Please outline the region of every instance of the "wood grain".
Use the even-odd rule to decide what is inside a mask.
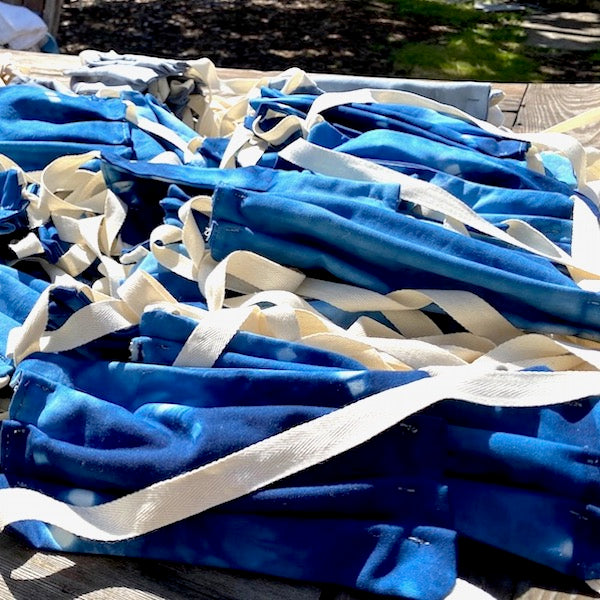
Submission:
[[[560,586],[554,590],[551,582],[535,585],[525,582],[520,582],[517,586],[515,593],[514,600],[584,600],[597,599],[598,597],[592,590],[582,589],[584,584],[573,583],[571,587]]]
[[[236,600],[319,600],[321,591],[313,586],[250,574],[146,560],[124,559],[101,556],[67,555],[42,552],[29,548],[10,535],[0,533],[0,600],[26,600],[42,598],[46,600],[64,600],[68,598],[135,600]]]
[[[517,112],[521,106],[529,84],[523,83],[494,83],[493,88],[499,89],[503,92],[504,96],[499,105],[503,112]]]
[[[598,84],[536,84],[529,85],[518,114],[515,130],[528,132],[541,131],[558,123],[593,108],[600,108],[600,83]],[[574,130],[570,133],[585,145],[600,147],[600,126],[597,122],[586,127]]]

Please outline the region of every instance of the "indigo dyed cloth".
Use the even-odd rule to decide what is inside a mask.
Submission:
[[[527,253],[501,247],[476,238],[466,238],[432,223],[356,198],[340,199],[324,194],[307,199],[297,199],[292,195],[261,193],[221,186],[213,196],[213,219],[209,243],[213,257],[219,261],[235,250],[250,250],[276,261],[318,275],[328,274],[336,279],[383,293],[406,288],[462,289],[476,293],[506,315],[528,320],[532,323],[554,323],[571,327],[575,333],[580,328],[596,329],[600,323],[596,294],[582,290],[547,260]]]
[[[456,577],[456,541],[465,535],[582,579],[599,579],[600,453],[597,398],[587,398],[567,405],[525,409],[491,408],[448,399],[409,418],[359,447],[253,493],[147,535],[112,544],[85,540],[37,520],[12,525],[36,548],[163,559],[257,572],[417,600],[442,600],[453,588]],[[98,149],[102,156],[95,164],[128,211],[120,235],[126,252],[137,246],[148,252],[130,271],[148,274],[191,313],[207,308],[200,283],[169,270],[149,250],[152,231],[160,224],[181,228],[180,209],[196,194],[212,194],[212,214],[192,214],[211,254],[204,259],[223,260],[236,250],[248,250],[319,279],[355,285],[384,294],[401,289],[465,290],[484,299],[524,331],[562,333],[598,339],[600,331],[598,294],[579,288],[564,267],[476,232],[461,236],[404,199],[401,185],[351,181],[297,170],[278,156],[279,147],[268,147],[257,166],[219,169],[228,140],[206,139],[190,163],[174,165],[154,161],[170,144],[127,121],[125,100],[133,102],[142,116],[172,129],[187,143],[194,135],[158,102],[133,92],[119,99],[79,98],[23,85],[0,90],[0,148],[27,170],[42,168],[58,155]],[[178,306],[148,306],[133,326],[60,353],[34,353],[15,366],[7,355],[9,331],[23,324],[51,280],[39,259],[18,261],[7,249],[13,235],[28,234],[27,198],[16,170],[0,174],[0,377],[11,375],[14,392],[8,416],[0,428],[0,486],[26,487],[78,506],[100,504],[207,464],[264,439],[382,391],[396,389],[396,402],[411,402],[410,384],[431,376],[424,370],[400,371],[368,370],[356,359],[332,350],[245,331],[234,332],[211,368],[175,366],[179,355],[199,323]],[[393,105],[349,105],[325,111],[324,120],[305,134],[313,143],[370,160],[445,189],[499,228],[510,218],[522,219],[568,252],[571,241],[574,179],[562,158],[547,154],[544,174],[526,168],[527,144],[493,135],[442,113]],[[273,86],[254,101],[247,125],[258,123],[266,131],[288,115],[305,118],[317,92],[283,95]],[[48,294],[48,334],[58,330],[91,301],[88,293],[61,280]],[[344,330],[364,316],[394,329],[381,312],[347,312],[314,297],[305,301]],[[51,266],[71,247],[51,221],[34,230]],[[422,309],[445,333],[462,332],[461,326],[433,304]],[[94,284],[98,271],[79,274],[79,283]],[[184,243],[170,247],[186,256]]]
[[[456,533],[506,549],[581,578],[597,578],[599,568],[595,546],[600,476],[595,463],[600,449],[586,443],[597,438],[597,401],[591,399],[574,405],[536,409],[496,409],[447,401],[403,422],[372,441],[330,461],[182,523],[131,541],[104,544],[78,539],[37,522],[17,526],[37,546],[76,551],[148,556],[260,571],[276,575],[347,585],[374,592],[399,594],[411,598],[438,599],[448,593],[454,574]],[[402,386],[427,374],[329,369],[307,372],[290,364],[281,370],[237,368],[185,368],[163,365],[88,361],[64,356],[29,358],[19,366],[10,418],[2,427],[2,463],[8,483],[23,484],[77,504],[103,502],[203,464],[362,397],[393,386],[402,399]],[[354,545],[350,560],[323,566],[321,551],[306,553],[311,542],[332,553],[341,540]],[[222,526],[227,534],[244,525],[245,532],[234,544],[228,534],[215,538],[211,532]],[[258,545],[249,557],[252,536],[270,542]],[[272,560],[275,546],[284,558]]]
[[[106,99],[68,95],[38,86],[22,85],[0,87],[0,152],[13,160],[26,171],[42,169],[58,157],[70,154],[80,154],[90,151],[112,150],[120,155],[133,159],[150,159],[166,150],[177,151],[171,145],[134,125],[126,119],[127,100],[135,105],[139,115],[168,126],[189,142],[196,134],[177,119],[150,96],[144,96],[136,92],[123,93],[122,98]]]
[[[343,105],[326,110],[322,114],[326,121],[335,128],[338,134],[352,138],[364,132],[376,129],[386,129],[414,134],[424,138],[439,141],[455,147],[469,147],[489,155],[522,159],[529,146],[526,142],[517,141],[489,133],[476,126],[454,117],[427,108],[398,104],[355,104]],[[250,104],[256,113],[251,119],[260,122],[261,128],[267,130],[281,119],[274,115],[284,116],[289,115],[305,117],[317,96],[309,94],[295,94],[285,95],[271,88],[262,88],[262,98],[250,100]]]

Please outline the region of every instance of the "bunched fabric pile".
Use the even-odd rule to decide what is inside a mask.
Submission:
[[[0,381],[12,397],[1,431],[0,520],[38,548],[144,557],[247,570],[418,600],[466,597],[456,575],[456,542],[462,535],[501,548],[591,583],[600,578],[600,445],[597,396],[600,392],[599,156],[561,132],[518,136],[451,106],[402,90],[365,89],[325,93],[304,73],[293,69],[270,81],[220,81],[208,60],[184,66],[188,85],[179,117],[153,95],[119,89],[84,97],[31,82],[0,88]]]

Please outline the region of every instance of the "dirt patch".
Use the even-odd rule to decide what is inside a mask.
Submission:
[[[59,36],[62,49],[69,53],[77,53],[87,47],[98,49],[187,58],[207,56],[219,66],[279,70],[295,65],[309,71],[334,71],[340,73],[390,75],[389,47],[411,38],[418,39],[415,24],[396,19],[390,4],[357,0],[326,1],[322,0],[295,1],[263,0],[241,1],[233,0],[72,0],[65,2]]]
[[[392,4],[374,0],[289,0],[114,0],[65,0],[59,33],[62,51],[75,54],[86,48],[172,57],[191,58],[207,56],[219,66],[275,70],[297,66],[307,71],[382,76],[405,76],[410,74],[411,65],[393,65],[391,58],[392,52],[407,42],[431,41],[446,33],[438,23],[432,24],[396,14]],[[558,51],[553,53],[547,74],[549,81],[571,80],[588,81],[598,80],[598,72],[592,61],[588,63],[579,56]]]

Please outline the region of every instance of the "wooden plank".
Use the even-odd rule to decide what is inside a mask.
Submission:
[[[528,84],[522,83],[502,83],[498,84],[493,84],[493,88],[499,89],[503,92],[504,96],[498,106],[502,110],[504,117],[503,125],[508,128],[512,129],[516,123],[518,112],[521,107],[527,88]]]
[[[24,598],[43,598],[47,600],[58,600],[66,598],[83,597],[87,600],[97,600],[108,598],[123,600],[216,600],[319,600],[321,592],[317,587],[263,576],[163,562],[100,556],[68,555],[40,552],[27,547],[12,536],[0,533],[0,600],[20,600]]]
[[[520,589],[515,596],[514,600],[578,600],[597,599],[597,595],[587,595],[566,593],[554,590],[535,588],[531,588],[524,591]]]
[[[529,84],[523,83],[494,83],[493,88],[499,89],[503,92],[504,97],[500,103],[499,106],[503,112],[518,112],[521,106]]]
[[[575,582],[567,578],[563,578],[557,581],[556,575],[549,573],[547,581],[534,583],[530,581],[523,581],[518,583],[515,593],[514,600],[588,600],[597,599],[598,595],[581,582]]]
[[[600,83],[590,84],[532,84],[528,88],[518,115],[515,130],[524,132],[541,131],[560,122],[591,109],[600,107]],[[570,133],[579,140],[582,144],[600,147],[600,128],[597,122],[574,130]]]
[[[45,22],[47,23],[50,34],[56,37],[59,29],[61,12],[63,3],[62,0],[45,0],[44,7],[42,13]]]
[[[503,111],[504,119],[503,123],[502,124],[503,126],[509,129],[513,129],[515,125],[517,118],[517,112],[509,112]]]
[[[78,56],[70,55],[63,55],[17,51],[9,50],[11,51],[0,51],[0,62],[9,58],[10,63],[19,71],[26,75],[39,78],[51,78],[60,83],[67,85],[69,84],[69,77],[64,74],[64,70],[73,69],[79,67],[81,63]]]

